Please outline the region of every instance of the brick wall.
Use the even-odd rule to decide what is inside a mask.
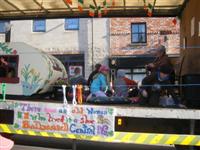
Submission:
[[[110,23],[110,54],[113,55],[131,55],[144,54],[153,52],[149,50],[152,49],[158,44],[162,44],[166,46],[168,55],[169,54],[175,54],[179,53],[180,49],[180,23],[178,19],[176,25],[172,22],[174,18],[111,18]],[[139,23],[141,22],[146,23],[147,31],[147,43],[142,45],[138,45],[134,44],[131,43],[131,23]],[[164,35],[160,34],[160,31],[165,31],[170,32]]]

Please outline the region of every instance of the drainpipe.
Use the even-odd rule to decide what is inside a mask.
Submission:
[[[94,28],[93,25],[93,17],[91,21],[92,25],[92,70],[94,70],[94,38],[93,31],[94,33],[93,28]]]

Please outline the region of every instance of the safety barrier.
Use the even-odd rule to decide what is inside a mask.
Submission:
[[[123,143],[142,144],[147,144],[156,145],[160,144],[165,145],[185,145],[200,146],[200,136],[198,135],[190,135],[172,134],[164,134],[144,133],[140,133],[120,132],[116,132],[115,131],[114,136],[110,137],[92,136],[87,136],[72,134],[64,134],[48,132],[37,132],[32,130],[26,131],[21,130],[17,130],[13,128],[13,125],[1,124],[0,125],[0,132],[14,134],[26,135],[35,136],[51,137],[58,138],[64,138],[82,140],[96,141],[103,142],[112,142]]]

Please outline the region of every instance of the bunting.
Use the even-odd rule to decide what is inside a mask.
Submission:
[[[147,13],[147,16],[151,17],[153,15],[153,11],[156,1],[157,0],[154,0],[153,6],[151,3],[147,3],[149,4],[147,6],[146,0],[143,0],[144,4],[144,9]]]
[[[150,18],[152,15],[153,9],[153,5],[149,3],[148,2],[147,14]]]
[[[89,16],[94,17],[95,13],[95,6],[91,5],[90,4],[89,12]]]
[[[115,6],[115,0],[110,0],[110,3],[112,7]]]
[[[83,8],[84,0],[78,0],[78,8],[80,12],[83,12]]]
[[[147,11],[147,9],[146,0],[143,0],[144,4],[144,10]]]
[[[67,4],[68,4],[72,5],[72,0],[65,0]]]
[[[107,1],[105,0],[103,2],[103,8],[104,14],[107,14],[108,12],[108,8]]]
[[[102,17],[102,10],[101,6],[98,6],[98,17]]]

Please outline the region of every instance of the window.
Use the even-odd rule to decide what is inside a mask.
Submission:
[[[16,56],[12,55],[0,55],[0,83],[19,83],[18,72],[18,63],[19,57],[17,54]]]
[[[146,43],[147,40],[146,35],[146,23],[135,23],[131,24],[131,42],[134,43]]]
[[[46,30],[46,20],[45,19],[41,20],[43,19],[39,20],[33,20],[33,32],[45,32]]]
[[[9,23],[8,21],[0,21],[0,33],[5,33],[6,31],[6,24],[10,24]]]
[[[65,19],[65,30],[79,30],[79,19],[75,18],[71,19]]]

